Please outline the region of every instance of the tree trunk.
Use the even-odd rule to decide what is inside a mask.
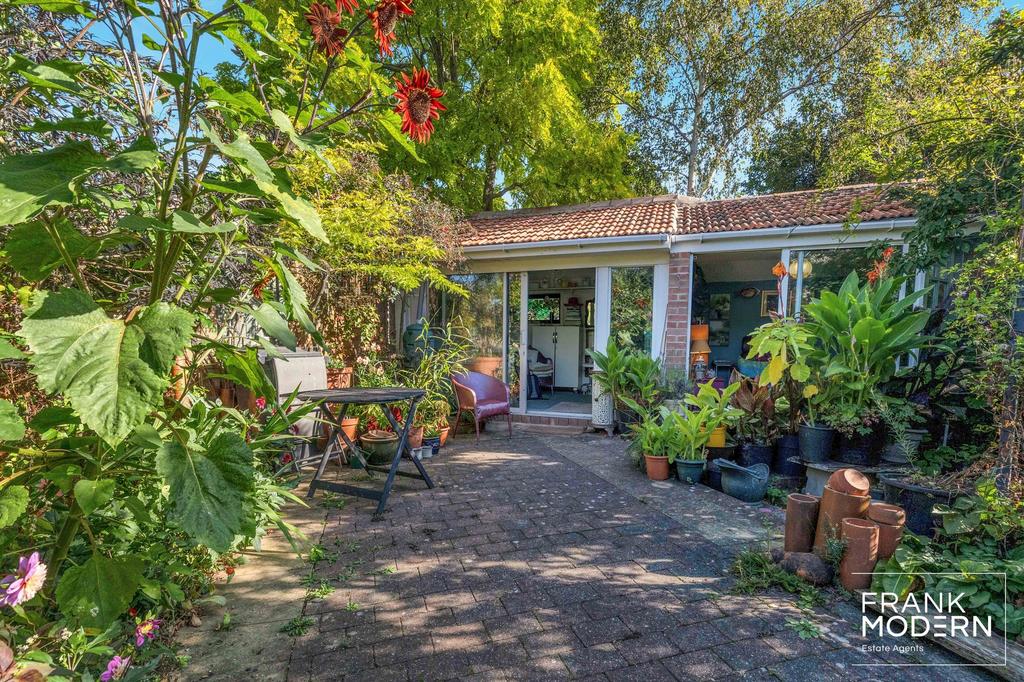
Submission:
[[[694,196],[697,178],[699,142],[703,124],[702,110],[704,95],[704,78],[699,75],[697,85],[698,89],[694,101],[694,112],[689,141],[687,165],[686,196]]]
[[[485,170],[482,207],[484,211],[492,211],[496,197],[496,191],[495,186],[497,171],[497,154],[490,145],[485,150],[485,159],[484,170]]]

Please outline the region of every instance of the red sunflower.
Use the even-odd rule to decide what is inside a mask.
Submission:
[[[392,54],[391,41],[394,36],[395,28],[402,15],[411,15],[415,13],[410,6],[413,0],[380,0],[374,10],[367,12],[374,26],[376,38],[379,44],[381,56]]]
[[[321,51],[330,54],[332,50],[335,55],[339,47],[338,34],[344,30],[339,28],[341,17],[339,13],[331,10],[328,6],[315,1],[304,16],[310,27],[315,46]]]
[[[399,102],[394,111],[402,116],[402,131],[415,141],[422,143],[427,142],[434,131],[433,121],[440,117],[440,111],[445,111],[446,107],[439,100],[444,96],[444,92],[430,84],[430,73],[426,70],[420,70],[414,67],[411,78],[408,74],[402,74],[401,79],[396,79],[396,91],[395,96]]]
[[[336,0],[336,7],[339,14],[343,11],[347,11],[352,16],[357,8],[358,10],[358,0]]]

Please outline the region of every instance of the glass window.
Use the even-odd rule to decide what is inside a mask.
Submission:
[[[651,265],[643,267],[616,267],[611,269],[611,321],[610,338],[621,346],[628,345],[647,352],[651,352],[654,269]]]
[[[872,268],[875,262],[869,257],[870,249],[858,247],[804,251],[801,306],[818,297],[825,290],[837,292],[851,271],[856,271],[862,279]],[[791,277],[789,287],[791,296],[789,311],[793,313],[797,286],[795,278],[798,274],[798,253],[793,252],[789,266]]]
[[[521,275],[517,273],[507,273],[506,278],[506,294],[507,328],[505,362],[505,381],[509,386],[511,397],[511,406],[516,408],[519,404],[519,377],[520,355],[521,326],[520,317],[521,291]]]
[[[469,295],[465,297],[446,296],[448,307],[446,318],[471,341],[473,356],[501,357],[504,343],[503,325],[503,273],[453,275],[451,279],[465,288]]]

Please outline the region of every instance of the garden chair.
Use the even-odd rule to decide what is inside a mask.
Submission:
[[[495,416],[505,415],[507,420],[509,439],[512,435],[509,387],[499,379],[477,372],[470,371],[463,374],[456,374],[451,377],[458,403],[458,409],[455,421],[455,429],[452,433],[453,438],[463,412],[471,414],[474,421],[477,442],[479,442],[480,422]]]
[[[284,348],[278,348],[281,357],[268,357],[264,363],[265,372],[277,391],[279,402],[283,401],[296,391],[327,389],[327,368],[326,359],[321,353],[304,351],[290,351]],[[317,438],[326,435],[319,418],[309,416],[301,419],[292,426],[292,434],[299,439],[301,444],[293,455],[292,469],[297,472],[304,465],[317,460],[312,444]],[[340,466],[344,448],[339,448],[337,458]],[[297,407],[302,401],[296,401],[292,407]]]

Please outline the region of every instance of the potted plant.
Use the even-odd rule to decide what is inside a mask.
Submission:
[[[708,439],[706,445],[715,448],[724,448],[726,444],[727,429],[737,423],[743,412],[730,404],[731,400],[740,387],[739,383],[734,382],[721,391],[714,387],[713,382],[707,382],[701,385],[696,395],[687,395],[684,400],[686,404],[700,411],[707,416]]]
[[[628,353],[620,348],[613,340],[609,339],[604,353],[591,349],[587,351],[594,361],[595,370],[592,374],[597,399],[604,399],[603,396],[607,394],[609,403],[606,410],[594,410],[595,420],[594,427],[613,429],[616,422],[617,406],[623,394],[628,366]],[[606,414],[609,423],[599,423],[602,414]]]
[[[906,278],[882,276],[891,251],[887,250],[885,260],[876,265],[873,276],[862,286],[856,272],[851,272],[837,293],[823,291],[820,298],[805,305],[808,329],[816,344],[810,362],[818,367],[821,376],[828,378],[829,423],[840,435],[838,460],[853,464],[877,464],[885,434],[883,421],[877,407],[881,394],[880,387],[895,375],[897,358],[920,348],[930,341],[922,332],[928,321],[928,312],[913,309],[913,304],[926,293],[926,289],[898,297]]]
[[[744,377],[734,370],[732,378],[733,382],[740,384],[731,398],[731,404],[742,412],[737,427],[740,444],[739,463],[746,467],[756,464],[764,464],[770,467],[775,451],[775,441],[778,437],[780,428],[776,406],[776,392],[772,386],[760,384],[758,380]]]
[[[631,432],[634,437],[630,447],[642,454],[648,478],[655,481],[668,480],[669,474],[670,455],[674,452],[672,439],[678,437],[674,430],[665,426],[664,422],[659,419],[659,413],[643,412],[639,421],[631,425]]]
[[[785,427],[777,442],[777,450],[773,468],[778,473],[788,476],[799,476],[803,474],[803,467],[788,460],[800,455],[799,444],[799,432],[807,399],[804,393],[804,389],[812,374],[809,363],[814,351],[810,329],[793,318],[781,318],[761,326],[752,334],[748,359],[768,356],[769,360],[759,376],[759,383],[779,387],[784,404]]]
[[[425,390],[426,395],[416,410],[424,412],[423,419],[416,420],[425,427],[425,438],[437,438],[440,447],[444,445],[450,431],[449,416],[454,399],[451,377],[465,372],[464,360],[468,357],[470,345],[467,339],[449,324],[441,332],[424,328],[412,358],[412,367],[400,373],[400,383]]]
[[[891,441],[882,453],[882,459],[887,462],[898,464],[907,464],[911,462],[917,453],[928,432],[923,429],[911,429],[911,424],[921,422],[922,418],[914,404],[904,400],[889,398],[880,404],[879,409],[882,419],[888,428],[891,436]]]
[[[819,387],[820,382],[806,385],[803,390],[805,412],[805,416],[798,428],[799,455],[801,460],[806,463],[816,463],[825,461],[831,458],[836,431],[828,424],[826,417],[828,406],[827,400]]]
[[[674,461],[678,480],[692,484],[700,482],[706,462],[706,446],[713,431],[716,427],[718,417],[713,415],[710,408],[680,412],[672,412],[662,408],[663,428],[668,428],[674,432],[670,437],[673,448],[669,455],[670,462]]]

